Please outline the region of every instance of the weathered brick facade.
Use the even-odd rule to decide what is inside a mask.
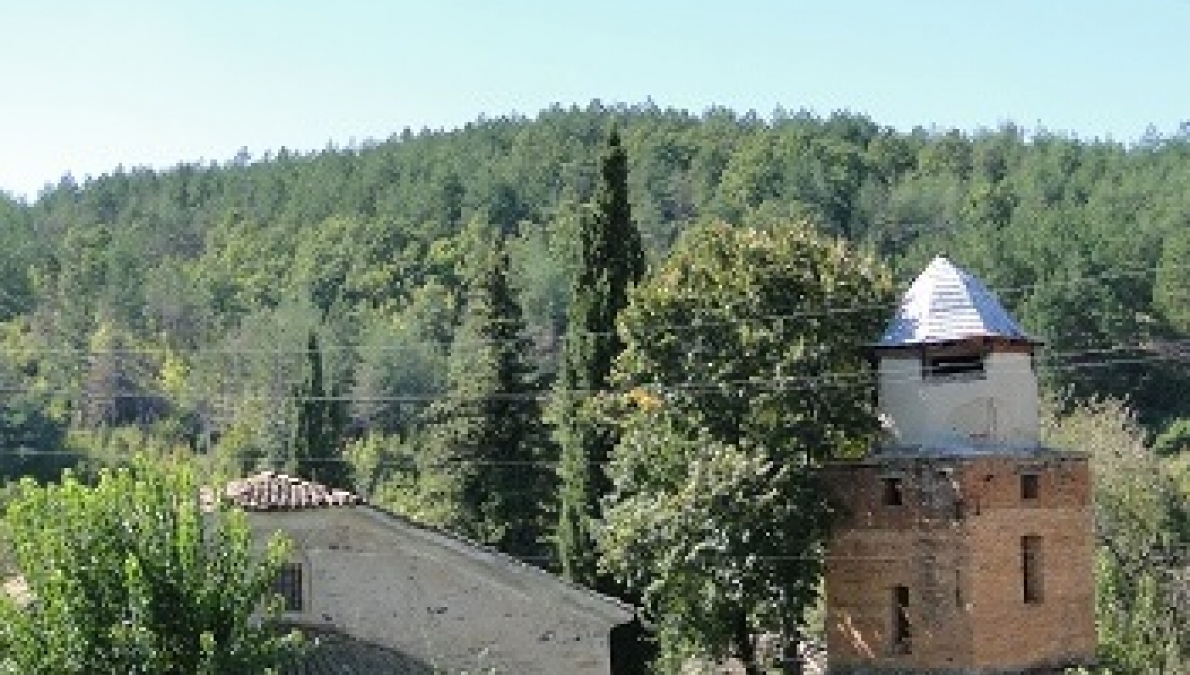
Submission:
[[[921,672],[926,673],[1015,673],[1092,662],[1096,645],[1092,572],[1093,549],[1089,466],[1085,455],[1044,450],[985,453],[878,452],[866,461],[833,465],[826,470],[827,481],[844,514],[829,545],[826,576],[828,648],[831,673]],[[1025,537],[1035,542],[1032,598],[1026,601]],[[897,641],[897,586],[906,590],[904,639]]]
[[[824,477],[843,514],[829,544],[826,571],[828,659],[833,675],[880,673],[982,674],[1039,672],[1093,662],[1096,645],[1093,587],[1093,548],[1090,467],[1086,455],[1044,449],[1040,443],[1034,354],[1041,342],[1023,332],[981,281],[939,256],[914,280],[880,340],[870,347],[879,372],[878,402],[887,437],[864,461],[828,466]]]

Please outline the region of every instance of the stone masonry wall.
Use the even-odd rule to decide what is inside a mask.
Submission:
[[[423,536],[406,536],[355,507],[252,514],[253,526],[263,534],[280,529],[296,541],[293,560],[303,562],[307,603],[304,612],[286,614],[287,619],[300,625],[331,627],[354,638],[395,650],[439,672],[535,675],[606,675],[610,672],[609,621],[585,613],[564,595],[550,599],[548,586],[555,582],[532,570],[512,570],[512,574],[492,574],[478,558],[489,554],[459,545],[445,547],[427,542]]]

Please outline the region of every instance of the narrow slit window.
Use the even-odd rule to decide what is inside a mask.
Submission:
[[[951,379],[982,378],[986,375],[984,355],[979,353],[969,354],[926,355],[923,361],[923,379]]]
[[[909,618],[909,589],[905,586],[894,586],[892,596],[892,651],[897,654],[909,654],[911,650],[911,628]]]
[[[1021,542],[1023,600],[1025,604],[1041,604],[1043,600],[1043,565],[1042,538],[1038,536],[1024,536]]]
[[[1020,476],[1021,496],[1022,500],[1036,500],[1039,496],[1039,476],[1036,474],[1023,474]]]
[[[283,602],[283,610],[287,612],[300,612],[304,610],[303,583],[302,565],[298,563],[285,563],[280,570],[278,575],[274,582],[273,590],[275,594],[281,597]]]
[[[901,477],[887,477],[882,479],[883,489],[883,496],[882,501],[885,506],[899,506],[903,504],[903,489]]]

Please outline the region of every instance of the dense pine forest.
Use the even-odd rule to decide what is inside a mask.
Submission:
[[[1123,144],[1016,127],[970,132],[930,128],[898,131],[861,115],[778,111],[769,117],[713,109],[703,112],[593,104],[519,116],[483,118],[456,130],[406,130],[387,139],[305,153],[285,149],[159,170],[124,168],[80,182],[67,175],[27,202],[0,195],[0,375],[7,394],[0,405],[0,467],[5,476],[55,476],[64,465],[109,463],[136,449],[195,453],[228,473],[269,465],[336,477],[328,447],[343,448],[355,487],[369,498],[528,557],[553,555],[540,543],[557,516],[553,493],[561,403],[549,393],[567,376],[565,339],[572,316],[572,283],[583,263],[579,227],[600,203],[600,158],[614,126],[626,152],[628,201],[640,235],[645,274],[662,267],[683,235],[703,227],[766,229],[787,222],[810,223],[819,236],[842,239],[886,264],[903,284],[939,253],[984,279],[1027,330],[1047,342],[1039,369],[1054,405],[1073,411],[1084,401],[1122,401],[1128,437],[1175,454],[1190,437],[1187,360],[1190,356],[1190,133]],[[484,501],[462,445],[479,435],[498,446],[501,438],[535,439],[529,456],[480,458],[495,480],[524,485],[527,470],[543,473],[521,504]],[[483,513],[532,514],[522,530],[493,528]],[[486,401],[506,425],[479,429],[473,422]],[[852,309],[834,297],[808,309],[827,315]],[[878,294],[877,316],[891,316],[894,295]],[[670,324],[699,324],[699,310],[670,316]],[[777,325],[800,317],[784,312],[752,317]],[[864,337],[847,334],[837,344],[859,354]]]

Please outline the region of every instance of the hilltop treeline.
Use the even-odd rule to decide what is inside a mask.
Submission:
[[[55,448],[66,435],[130,428],[249,463],[282,451],[298,422],[293,392],[304,377],[308,336],[318,333],[329,385],[348,402],[345,424],[354,437],[416,438],[424,411],[445,390],[449,352],[478,248],[501,236],[510,254],[511,275],[527,326],[529,358],[543,392],[556,369],[559,339],[565,329],[577,229],[597,186],[599,150],[613,122],[620,128],[629,160],[630,202],[652,265],[663,258],[678,235],[693,224],[713,220],[753,226],[798,218],[878,252],[907,280],[935,254],[944,253],[997,288],[1009,309],[1050,346],[1042,368],[1050,385],[1083,396],[1102,394],[1130,399],[1152,431],[1159,432],[1190,409],[1175,393],[1188,382],[1179,359],[1190,330],[1190,136],[1152,137],[1130,146],[1014,127],[970,133],[939,129],[893,130],[861,115],[778,112],[767,118],[715,108],[700,114],[648,106],[551,107],[534,117],[485,118],[452,131],[401,132],[388,139],[306,153],[285,150],[163,170],[123,169],[79,183],[68,175],[27,203],[0,197],[0,375],[6,387],[0,430],[5,447]],[[10,470],[25,470],[29,457],[12,455]]]

